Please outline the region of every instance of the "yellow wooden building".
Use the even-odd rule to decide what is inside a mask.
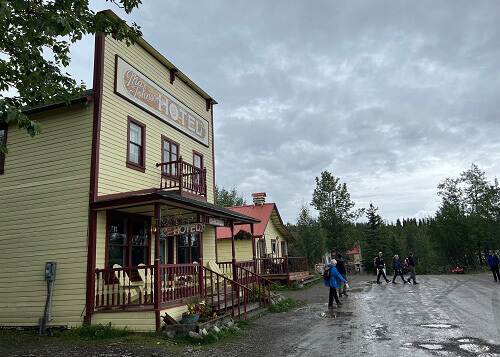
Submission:
[[[48,325],[77,326],[85,322],[93,324],[112,322],[113,326],[146,331],[160,329],[165,313],[177,320],[185,309],[186,299],[200,294],[222,311],[221,300],[245,294],[248,282],[261,281],[257,274],[235,264],[231,266],[233,276],[219,275],[216,265],[216,227],[246,224],[252,226],[260,220],[215,205],[213,110],[215,101],[142,38],[130,47],[111,36],[98,35],[95,39],[93,88],[69,104],[54,104],[24,111],[27,115],[43,125],[43,133],[33,139],[13,126],[0,125],[0,140],[7,143],[11,153],[0,159],[0,245],[0,260],[3,264],[0,280],[0,326],[37,326],[41,317],[46,318]],[[222,281],[227,289],[216,294],[208,291]],[[57,262],[54,271],[51,264],[45,276],[46,262]],[[237,280],[243,271],[251,280]],[[107,16],[117,16],[109,10],[102,12]],[[46,304],[50,314],[43,314]]]

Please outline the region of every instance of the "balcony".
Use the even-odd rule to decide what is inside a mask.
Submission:
[[[160,189],[178,191],[179,194],[197,197],[202,196],[206,198],[207,194],[206,172],[206,168],[200,169],[191,164],[186,162],[180,156],[179,160],[155,164],[157,167],[161,167],[161,174]]]

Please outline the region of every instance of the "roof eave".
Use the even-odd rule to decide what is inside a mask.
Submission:
[[[176,71],[176,76],[182,80],[195,91],[199,94],[205,99],[210,101],[213,104],[217,104],[219,103],[197,85],[186,75],[174,65],[159,52],[142,37],[138,38],[138,43],[145,49],[154,57],[169,69]],[[99,12],[111,18],[122,19],[111,10],[107,9]]]

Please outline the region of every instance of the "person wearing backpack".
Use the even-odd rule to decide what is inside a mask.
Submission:
[[[377,284],[380,284],[380,279],[381,275],[385,280],[387,284],[388,282],[389,284],[390,280],[388,280],[384,271],[385,269],[385,263],[383,259],[383,255],[382,252],[379,252],[377,257],[374,260],[374,265],[375,267],[378,271],[377,280]]]
[[[336,268],[337,270],[342,276],[345,280],[347,279],[346,274],[345,261],[344,263],[343,257],[339,252],[337,255],[337,261]],[[345,296],[346,297],[348,296],[346,283],[340,281],[339,297]]]
[[[413,252],[409,252],[409,254],[407,258],[405,260],[405,264],[408,268],[410,272],[410,278],[407,279],[408,283],[410,283],[412,279],[413,280],[413,284],[419,284],[416,280],[415,261],[414,255]]]
[[[338,271],[336,267],[337,261],[333,258],[328,266],[325,270],[323,274],[324,281],[326,286],[329,287],[329,297],[328,308],[331,309],[333,308],[333,300],[334,298],[338,308],[340,308],[342,304],[340,302],[337,294],[337,290],[340,286],[337,279],[345,283],[346,281]]]

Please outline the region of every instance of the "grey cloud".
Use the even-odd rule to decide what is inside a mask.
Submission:
[[[360,207],[371,202],[378,206],[384,219],[392,220],[404,216],[420,216],[435,209],[436,185],[443,178],[456,176],[473,161],[486,170],[488,177],[500,176],[499,150],[500,122],[500,27],[497,15],[500,11],[500,2],[492,0],[477,1],[457,0],[384,1],[278,0],[269,1],[215,0],[204,2],[191,0],[175,1],[150,0],[130,16],[119,13],[126,19],[142,25],[145,38],[220,103],[215,110],[217,183],[223,186],[236,185],[249,199],[252,192],[265,191],[278,205],[285,221],[294,221],[301,201],[310,202],[315,178],[323,170],[329,170],[346,182],[353,197]],[[75,56],[75,77],[81,78],[82,61]]]

